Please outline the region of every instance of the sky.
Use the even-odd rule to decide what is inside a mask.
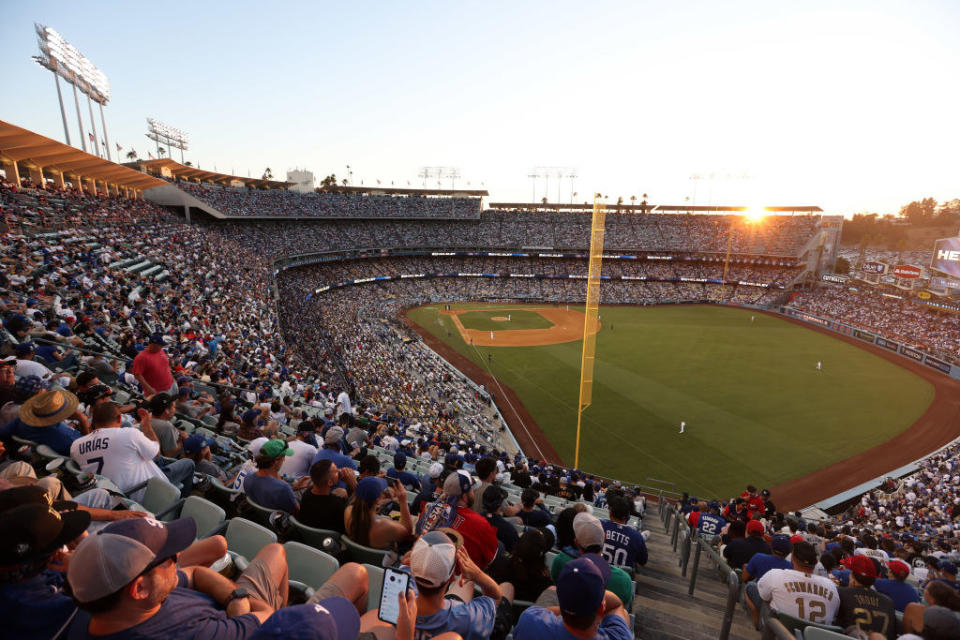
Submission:
[[[956,116],[960,95],[960,2],[821,1],[546,2],[176,2],[3,2],[0,26],[0,119],[60,140],[65,140],[52,74],[36,64],[35,22],[53,27],[109,77],[112,95],[106,114],[110,140],[145,157],[154,144],[145,138],[147,116],[189,132],[191,142],[184,158],[203,168],[259,177],[268,165],[278,178],[294,167],[345,178],[350,165],[354,184],[422,185],[422,167],[455,167],[461,176],[455,185],[487,188],[493,202],[588,200],[593,193],[664,204],[819,205],[828,213],[896,213],[903,204],[928,196],[942,201],[960,196],[955,156],[960,140]],[[66,103],[73,144],[79,144],[73,100]]]

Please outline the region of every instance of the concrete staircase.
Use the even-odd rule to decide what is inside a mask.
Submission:
[[[701,554],[694,596],[688,595],[690,573],[683,578],[679,564],[681,544],[675,552],[671,544],[671,531],[665,532],[655,503],[648,503],[643,526],[651,532],[647,542],[649,562],[636,573],[637,591],[633,611],[636,617],[635,637],[639,639],[716,640],[720,635],[728,591],[726,582],[721,582],[716,567],[706,554]],[[729,638],[740,640],[759,640],[761,634],[753,628],[752,621],[740,604],[736,605]],[[692,552],[688,567],[692,572],[693,558]]]

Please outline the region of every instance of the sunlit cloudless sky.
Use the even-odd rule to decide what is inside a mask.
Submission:
[[[485,185],[493,201],[570,200],[585,201],[595,190],[614,198],[648,193],[650,201],[665,204],[818,204],[830,213],[895,212],[906,202],[928,196],[943,200],[960,196],[957,166],[960,50],[960,3],[953,1],[736,1],[399,3],[243,2],[4,2],[0,8],[0,119],[63,141],[63,131],[52,75],[30,59],[37,51],[34,21],[54,28],[110,77],[112,99],[106,110],[110,140],[145,157],[154,145],[144,137],[148,116],[189,132],[192,145],[185,158],[204,168],[259,176],[268,165],[279,178],[294,166],[343,177],[349,163],[355,183],[423,184],[418,175],[423,166],[458,167],[458,187]],[[535,167],[575,167],[577,179],[534,179],[527,177]],[[74,144],[79,144],[71,93],[64,93]]]

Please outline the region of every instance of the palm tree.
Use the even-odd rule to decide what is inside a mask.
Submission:
[[[342,181],[343,186],[346,187],[348,184],[348,179],[346,178],[345,177]]]
[[[188,161],[184,162],[185,167],[186,166],[193,166],[191,161]]]
[[[647,201],[648,196],[647,192],[642,194],[642,198],[641,205],[643,214],[644,213],[646,213]]]
[[[160,156],[164,156],[166,153],[166,149],[162,147],[161,146],[158,150],[158,155]]]
[[[134,160],[138,158],[137,153],[135,149],[131,149],[126,155],[127,159],[130,160]]]
[[[267,167],[264,172],[262,178],[262,179],[267,180],[272,180],[273,176],[272,171],[270,167]]]
[[[630,196],[631,204],[633,206],[635,206],[636,198],[635,194]]]

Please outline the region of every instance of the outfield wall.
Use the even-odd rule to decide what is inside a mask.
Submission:
[[[835,319],[820,316],[794,308],[781,306],[777,311],[783,315],[845,335],[888,350],[903,357],[925,365],[932,369],[956,379],[960,380],[960,368],[939,358],[907,345],[878,335],[870,331],[844,323]]]

